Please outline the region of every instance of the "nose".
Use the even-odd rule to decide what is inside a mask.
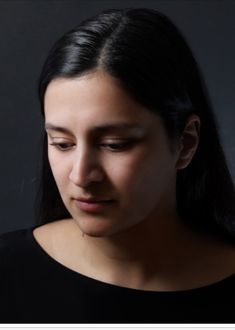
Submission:
[[[71,171],[69,175],[69,179],[76,185],[81,187],[84,188],[88,186],[92,183],[98,182],[102,182],[104,174],[97,154],[95,150],[88,150],[88,148],[84,148],[79,150],[75,153],[72,166]]]

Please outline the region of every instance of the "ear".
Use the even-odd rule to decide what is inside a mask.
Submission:
[[[184,130],[180,138],[179,154],[178,159],[176,165],[176,169],[183,169],[187,167],[190,163],[197,149],[199,143],[200,129],[200,118],[196,115],[192,115],[187,119]]]

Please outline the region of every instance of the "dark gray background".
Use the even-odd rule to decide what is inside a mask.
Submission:
[[[20,228],[28,227],[34,224],[33,204],[38,179],[37,166],[39,159],[39,147],[42,122],[39,112],[39,104],[37,98],[37,82],[42,64],[51,45],[65,32],[76,25],[82,20],[105,9],[125,7],[147,7],[157,9],[168,15],[182,31],[192,48],[206,80],[212,102],[218,119],[222,140],[233,177],[235,177],[235,134],[234,130],[235,116],[235,1],[223,0],[219,1],[207,0],[100,0],[83,0],[45,1],[41,0],[21,1],[0,0],[0,94],[1,98],[0,121],[0,151],[1,155],[0,170],[1,176],[0,203],[1,211],[0,232],[9,231]]]

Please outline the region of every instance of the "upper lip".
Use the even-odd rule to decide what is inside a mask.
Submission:
[[[105,202],[112,201],[109,199],[103,199],[87,198],[78,197],[74,198],[74,199],[81,202],[92,203]]]

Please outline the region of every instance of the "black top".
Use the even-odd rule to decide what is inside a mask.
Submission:
[[[131,289],[105,283],[80,274],[65,267],[48,255],[40,246],[34,238],[31,228],[1,235],[0,242],[0,323],[7,323],[235,323],[235,274],[220,282],[201,288],[183,291],[167,292],[159,292]]]

